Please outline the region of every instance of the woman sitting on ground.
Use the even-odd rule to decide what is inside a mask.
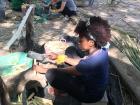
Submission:
[[[90,17],[90,18],[87,22],[83,22],[80,27],[76,29],[78,34],[79,34],[79,47],[84,51],[88,52],[88,55],[81,59],[73,59],[65,55],[63,55],[63,61],[73,66],[61,69],[50,69],[44,68],[40,66],[34,66],[34,70],[41,73],[46,73],[46,77],[49,84],[53,87],[59,90],[61,90],[67,92],[68,94],[81,102],[88,103],[93,103],[99,101],[104,95],[108,82],[108,68],[109,64],[108,59],[108,53],[107,49],[103,47],[110,39],[110,26],[109,26],[107,21],[99,17]],[[55,59],[59,58],[60,55],[59,55],[52,53],[49,55],[51,59],[55,60]]]
[[[67,16],[69,17],[74,16],[76,15],[76,11],[77,7],[74,1],[75,0],[52,0],[52,6],[56,5],[56,10],[53,12],[58,13],[62,13],[62,15]]]

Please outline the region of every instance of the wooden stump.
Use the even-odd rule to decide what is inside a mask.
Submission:
[[[19,74],[9,77],[3,77],[4,82],[6,85],[11,98],[14,100],[16,100],[18,94],[22,93],[24,91],[25,87],[28,82],[33,80],[39,82],[43,88],[44,86],[45,88],[46,84],[45,74],[36,73],[36,72],[32,70],[28,70],[26,71],[25,71]]]
[[[10,105],[10,101],[9,94],[7,90],[7,88],[1,77],[0,78],[0,89],[1,87],[0,92],[0,105]]]

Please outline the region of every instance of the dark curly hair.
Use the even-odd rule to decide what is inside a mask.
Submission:
[[[78,35],[79,33],[79,37],[85,37],[90,40],[92,40],[90,39],[94,40],[95,44],[95,48],[96,47],[100,48],[106,45],[108,41],[109,43],[111,36],[110,30],[110,26],[107,21],[108,20],[105,20],[100,17],[92,16],[94,17],[90,17],[89,20],[85,21],[80,20],[78,24],[75,29],[75,31]]]

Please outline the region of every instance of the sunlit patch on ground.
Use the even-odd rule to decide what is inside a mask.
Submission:
[[[0,27],[5,28],[9,28],[15,25],[13,24],[15,23],[9,22],[4,22],[6,23],[2,23],[1,22]]]

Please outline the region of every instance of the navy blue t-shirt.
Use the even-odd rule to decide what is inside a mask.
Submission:
[[[77,66],[76,65],[76,70],[82,74],[82,80],[83,80],[86,91],[86,94],[84,94],[88,97],[97,97],[95,98],[101,97],[103,96],[107,85],[108,79],[108,51],[104,48],[102,49],[101,49],[94,54],[90,55],[84,59],[83,58]]]

